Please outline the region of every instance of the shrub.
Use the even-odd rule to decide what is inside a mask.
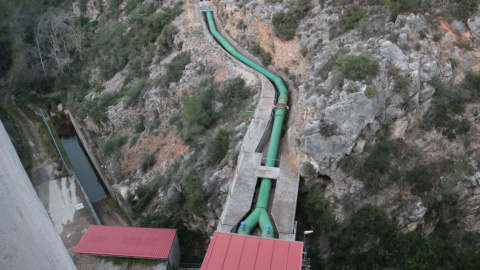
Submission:
[[[302,168],[302,173],[307,177],[314,177],[316,173],[315,167],[309,162],[303,162],[302,165],[301,170]]]
[[[127,91],[125,93],[125,97],[123,101],[123,105],[124,109],[128,108],[129,107],[136,102],[139,96],[141,96],[146,89],[148,85],[144,79],[142,79],[137,82],[129,87]]]
[[[394,92],[399,93],[406,93],[411,83],[411,79],[402,71],[396,67],[394,65],[390,64],[387,69],[387,73],[392,79],[394,84],[393,87]]]
[[[282,39],[287,40],[291,40],[295,37],[295,33],[300,21],[306,16],[308,12],[311,8],[311,0],[301,0],[296,2],[295,6],[285,13],[283,12],[278,12],[274,14],[272,18],[272,22],[276,36]]]
[[[463,134],[469,131],[469,125],[466,121],[461,123],[456,119],[451,116],[455,114],[460,114],[464,112],[464,103],[472,99],[471,92],[467,89],[465,89],[454,87],[443,82],[436,76],[431,82],[436,90],[435,94],[432,100],[432,104],[423,116],[420,127],[425,130],[430,130],[434,127],[441,131],[443,135],[450,139],[456,138],[456,134]]]
[[[207,201],[207,195],[203,187],[202,182],[198,175],[194,170],[190,170],[183,178],[184,187],[187,194],[186,196],[186,200],[188,212],[194,215],[200,215],[204,213],[206,209]]]
[[[188,144],[192,146],[198,142],[199,138],[212,123],[218,118],[218,114],[212,109],[212,102],[214,95],[214,91],[209,81],[203,81],[200,85],[196,87],[194,96],[183,98],[184,107],[183,111],[171,114],[168,121],[170,125],[175,125],[178,133],[183,140]]]
[[[107,93],[103,95],[95,98],[89,101],[79,110],[84,111],[80,113],[82,116],[88,114],[93,121],[98,123],[100,122],[104,122],[108,120],[108,118],[105,113],[109,106],[116,104],[118,100],[122,95],[118,93]]]
[[[251,42],[250,45],[252,53],[261,59],[262,63],[262,65],[267,66],[271,64],[272,60],[272,56],[270,52],[266,52],[261,46],[254,42]]]
[[[320,124],[320,131],[319,131],[321,135],[327,138],[332,136],[336,135],[338,127],[336,124],[337,123],[328,123],[321,121]]]
[[[356,4],[353,4],[344,9],[344,14],[340,15],[338,24],[342,32],[346,32],[347,31],[355,28],[358,24],[365,16],[365,12]]]
[[[433,176],[430,172],[426,166],[417,166],[415,167],[411,170],[406,173],[406,180],[412,184],[413,185],[412,192],[414,194],[420,196],[425,194],[423,193],[429,192],[433,186]]]
[[[376,95],[376,93],[377,89],[375,85],[368,85],[364,93],[367,98],[370,99],[374,98]]]
[[[161,33],[158,37],[157,40],[157,44],[159,45],[159,49],[158,51],[160,56],[166,55],[171,52],[174,48],[174,36],[179,32],[177,28],[173,25],[171,24],[167,24],[163,29]]]
[[[221,99],[224,104],[225,108],[233,108],[237,109],[243,106],[246,100],[250,94],[251,89],[245,86],[245,82],[241,77],[237,77],[222,90],[220,96]]]
[[[208,164],[210,165],[214,165],[216,164],[224,158],[227,153],[229,149],[229,145],[231,140],[232,133],[222,128],[217,133],[214,139],[213,139],[211,148],[207,151],[207,155],[206,159]]]
[[[464,21],[462,22],[466,22],[469,17],[477,10],[478,4],[478,0],[456,0],[457,4],[455,11],[455,15],[458,19]]]
[[[338,51],[329,58],[326,63],[321,66],[321,67],[317,69],[315,74],[318,78],[319,75],[325,81],[328,77],[328,73],[340,65],[339,62],[339,58],[341,58],[345,53],[346,55],[346,51],[342,49]]]
[[[118,134],[115,132],[113,132],[109,138],[103,145],[103,147],[106,153],[109,154],[110,154],[120,147],[124,145],[127,141],[129,139],[125,136],[122,136]]]
[[[154,185],[146,186],[140,185],[140,186],[136,188],[134,194],[130,194],[128,197],[127,201],[130,203],[132,211],[135,215],[140,215],[145,208],[151,201],[154,197],[158,189],[159,188]]]
[[[441,33],[437,33],[433,35],[433,41],[437,42],[441,41],[442,37],[443,37]]]
[[[399,13],[415,12],[419,10],[422,1],[420,0],[384,0],[385,5],[389,6],[392,21],[395,21]]]
[[[360,80],[364,79],[368,76],[374,76],[378,75],[379,71],[379,67],[378,62],[367,54],[363,53],[357,56],[351,55],[344,55],[338,58],[341,65],[341,69],[344,74],[346,78],[354,80]]]
[[[171,82],[178,82],[181,78],[183,76],[183,72],[185,69],[186,65],[187,65],[191,62],[190,53],[186,52],[183,52],[174,57],[170,63],[166,65],[166,74],[162,76],[159,78],[159,82],[160,86],[165,87],[165,88],[169,86]]]
[[[145,129],[144,121],[145,117],[142,115],[140,115],[139,118],[138,122],[136,123],[134,128],[135,132],[136,133],[140,133],[144,131]]]
[[[419,38],[421,39],[425,39],[426,37],[426,33],[422,30],[421,30],[417,33],[419,34]]]
[[[150,154],[145,154],[142,158],[140,169],[142,173],[146,173],[156,162],[156,158],[154,153],[148,153]]]

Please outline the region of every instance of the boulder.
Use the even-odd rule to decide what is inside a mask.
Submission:
[[[468,19],[467,23],[469,28],[470,28],[472,35],[472,43],[473,47],[477,47],[479,45],[480,41],[480,18],[479,16],[475,16],[475,17]]]
[[[381,44],[380,51],[380,52],[383,56],[397,67],[403,69],[407,68],[406,67],[406,63],[404,62],[406,58],[406,57],[403,53],[398,46],[389,41],[385,41]]]
[[[450,63],[446,63],[444,66],[443,70],[442,71],[443,76],[448,77],[452,76],[453,72],[453,69]]]
[[[419,100],[420,102],[424,102],[430,98],[431,97],[432,97],[435,92],[435,88],[429,85],[427,85],[420,93]]]
[[[466,28],[466,26],[464,22],[456,20],[454,20],[451,25],[452,29],[453,29],[459,33],[462,34],[465,32]]]
[[[422,17],[424,16],[416,15],[412,13],[406,19],[406,24],[418,31],[424,30],[428,28],[426,23],[424,19]]]

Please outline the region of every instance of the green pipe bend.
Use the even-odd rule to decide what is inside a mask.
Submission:
[[[241,226],[238,230],[238,234],[250,234],[255,227],[259,224],[262,231],[262,237],[273,238],[274,234],[274,230],[267,211],[269,196],[271,188],[272,180],[264,178],[261,183],[258,197],[256,207],[252,213],[245,219],[245,227]],[[237,59],[265,76],[273,82],[280,94],[277,103],[284,104],[286,105],[288,100],[288,91],[281,78],[274,74],[238,52],[220,35],[216,29],[212,13],[213,12],[207,11],[207,19],[209,27],[211,33],[224,49]],[[286,110],[282,107],[280,107],[275,110],[275,115],[269,147],[267,154],[267,158],[265,166],[270,167],[275,167],[276,160],[283,123],[286,114]],[[270,225],[270,230],[268,233],[266,227]]]

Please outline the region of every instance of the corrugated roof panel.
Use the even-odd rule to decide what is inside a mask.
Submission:
[[[226,235],[221,237],[217,237],[215,243],[214,247],[215,260],[210,260],[208,264],[208,269],[215,270],[219,270],[223,269],[223,263],[225,259],[229,246],[231,238],[231,235]]]
[[[229,248],[224,262],[223,267],[225,269],[237,270],[239,266],[244,250],[245,243],[246,237],[239,235],[232,235]]]
[[[176,233],[176,229],[162,229],[146,228],[128,227],[106,226],[91,225],[75,249],[73,253],[79,253],[105,255],[163,259],[167,259]]]
[[[256,261],[258,249],[259,248],[260,238],[254,237],[249,237],[243,236],[246,237],[246,238],[242,255],[238,269],[241,270],[250,270],[254,269]]]
[[[303,243],[299,242],[290,242],[289,244],[289,248],[287,264],[287,270],[296,269],[300,270],[301,268],[302,263],[303,247]]]
[[[255,267],[256,270],[260,270],[271,269],[271,261],[274,249],[275,242],[276,240],[264,238],[262,238],[260,242],[260,244],[257,256]]]
[[[272,262],[271,267],[270,269],[281,270],[286,270],[287,268],[287,262],[289,246],[289,242],[283,241],[276,241],[273,252]]]
[[[210,260],[212,257],[214,246],[216,242],[217,238],[221,237],[221,235],[216,233],[215,232],[212,238],[203,261],[201,268],[201,270],[203,270],[207,269],[208,264]]]
[[[202,265],[201,270],[251,270],[255,269],[268,270],[300,270],[302,263],[302,255],[303,243],[275,239],[271,239],[227,233],[219,233],[215,232],[213,236]]]

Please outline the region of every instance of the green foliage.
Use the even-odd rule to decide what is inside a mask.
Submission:
[[[337,225],[331,213],[327,211],[327,207],[328,203],[324,195],[325,186],[319,182],[309,182],[307,185],[307,189],[308,191],[306,195],[307,204],[308,212],[312,213],[313,223],[323,232],[327,232],[333,229]]]
[[[287,40],[291,40],[295,37],[295,33],[300,21],[306,16],[308,12],[311,8],[311,0],[301,0],[296,2],[295,6],[285,13],[283,12],[278,12],[274,14],[272,18],[272,22],[276,36],[282,39]]]
[[[141,219],[138,225],[139,227],[152,228],[167,228],[176,229],[180,245],[181,252],[182,256],[182,261],[191,262],[201,262],[203,259],[206,252],[206,247],[205,243],[207,240],[203,233],[199,230],[195,231],[189,230],[184,224],[181,219],[175,217],[157,216],[149,215]]]
[[[228,151],[231,140],[232,133],[222,128],[217,133],[214,139],[213,140],[212,145],[207,152],[206,158],[207,164],[211,165],[215,165],[216,164],[224,158]]]
[[[368,76],[371,76],[375,77],[379,72],[379,67],[378,62],[367,54],[363,53],[357,56],[353,55],[343,55],[339,57],[339,61],[341,65],[341,70],[346,78],[354,80],[360,80],[364,79]]]
[[[338,127],[336,124],[337,123],[329,123],[321,121],[319,125],[320,129],[320,131],[319,131],[321,135],[327,138],[332,136],[336,135]]]
[[[255,55],[261,59],[262,63],[262,65],[267,66],[271,64],[272,60],[272,56],[270,52],[266,52],[261,46],[254,42],[251,42],[250,45],[250,49],[254,55]]]
[[[112,209],[127,223],[125,224],[131,225],[131,223],[124,211],[122,209],[119,205],[117,201],[113,198],[109,198],[108,197],[107,202]]]
[[[158,187],[154,185],[149,185],[147,186],[141,185],[136,188],[134,193],[129,195],[127,201],[130,203],[133,214],[138,216],[142,213],[145,208],[151,201],[154,197],[158,189]]]
[[[123,108],[126,109],[136,102],[139,97],[143,94],[148,86],[147,82],[143,79],[142,79],[137,82],[131,85],[125,93],[125,96],[123,102]]]
[[[356,4],[353,4],[344,9],[344,13],[339,16],[339,20],[336,26],[330,29],[330,39],[331,39],[359,26],[359,24],[365,16],[366,14],[362,8]]]
[[[441,41],[442,37],[443,37],[441,33],[437,33],[433,35],[433,41],[437,42]]]
[[[126,136],[122,136],[118,134],[115,132],[113,132],[109,138],[103,145],[103,147],[106,153],[109,154],[113,153],[115,150],[122,146],[126,143],[128,139]]]
[[[411,189],[412,193],[413,194],[421,196],[430,191],[433,186],[433,176],[428,167],[421,165],[415,167],[411,170],[406,173],[406,180],[412,184],[413,185],[412,190]]]
[[[402,71],[396,67],[392,64],[390,64],[387,68],[387,73],[391,78],[394,84],[393,87],[394,92],[399,93],[406,93],[411,83],[411,79]]]
[[[172,82],[178,82],[181,78],[183,75],[183,70],[184,72],[186,66],[191,62],[190,53],[186,52],[182,52],[173,58],[169,64],[166,64],[166,74],[161,76],[158,81],[161,87],[167,88]]]
[[[422,0],[383,0],[384,4],[390,9],[391,17],[391,21],[395,21],[398,15],[402,13],[408,13],[412,12],[412,13],[416,12],[420,9]]]
[[[145,127],[144,122],[145,118],[142,114],[141,116],[140,114],[138,122],[136,123],[134,128],[135,132],[136,133],[140,133],[144,131],[145,129]]]
[[[339,162],[339,166],[344,172],[353,174],[358,179],[362,180],[367,191],[375,192],[381,190],[391,183],[397,181],[401,178],[400,170],[399,166],[403,163],[408,156],[409,152],[404,141],[400,139],[390,140],[383,134],[372,147],[368,147],[363,155],[356,155],[344,156]]]
[[[366,88],[364,93],[367,98],[370,99],[374,98],[376,96],[376,92],[377,90],[376,86],[372,84],[372,85],[367,86],[367,88]]]
[[[191,97],[184,97],[183,100],[184,107],[183,111],[171,114],[169,118],[169,124],[177,127],[177,132],[180,136],[187,144],[194,145],[198,142],[199,138],[207,129],[218,118],[218,114],[212,109],[212,102],[214,95],[213,87],[209,81],[203,81],[195,90],[195,94]]]
[[[307,177],[314,177],[316,175],[316,171],[313,165],[309,162],[303,162],[301,168],[302,173]]]
[[[480,96],[480,72],[477,74],[471,71],[467,71],[464,81],[462,85],[463,88],[471,92],[474,100],[478,100]],[[454,58],[453,58],[449,60],[453,63],[451,64],[454,65],[454,61],[451,60],[453,59],[457,60],[458,64],[458,60]]]
[[[241,78],[237,77],[224,88],[220,93],[220,98],[223,103],[225,108],[231,108],[238,109],[245,105],[245,102],[250,95],[251,89],[245,85],[245,81]]]
[[[159,46],[159,55],[166,55],[172,51],[173,51],[174,47],[174,36],[179,32],[177,28],[173,25],[171,24],[167,24],[163,29],[161,33],[158,37],[157,39],[157,43]]]
[[[421,129],[430,130],[434,127],[442,132],[443,135],[450,139],[455,138],[457,134],[465,133],[469,130],[469,126],[468,122],[461,122],[452,115],[461,114],[465,111],[464,103],[472,99],[470,90],[451,86],[443,82],[437,77],[430,81],[436,90],[431,105],[423,116],[421,124]]]
[[[421,30],[417,33],[419,34],[419,38],[421,39],[425,39],[426,37],[426,33],[422,30]]]
[[[145,173],[152,167],[153,167],[156,161],[155,153],[147,153],[149,154],[144,154],[144,157],[143,155],[142,159],[140,166],[140,170],[143,172],[141,173]]]
[[[457,4],[455,12],[455,16],[460,20],[464,22],[466,22],[471,15],[474,14],[478,7],[478,0],[456,0]]]
[[[207,203],[207,194],[203,188],[201,180],[198,175],[194,170],[190,170],[187,174],[184,175],[183,179],[184,187],[187,194],[186,197],[187,210],[190,214],[195,215],[200,215],[204,213],[206,209]]]
[[[338,51],[329,58],[326,63],[321,66],[321,67],[317,69],[315,74],[318,78],[319,75],[325,81],[328,77],[328,73],[335,69],[340,65],[339,62],[339,58],[346,54],[346,50],[341,49]]]
[[[78,113],[79,118],[81,119],[85,118],[88,114],[93,121],[98,123],[101,122],[105,122],[109,120],[105,113],[109,106],[115,105],[118,101],[121,96],[122,95],[116,92],[110,92],[112,93],[107,93],[93,99],[85,103]]]

